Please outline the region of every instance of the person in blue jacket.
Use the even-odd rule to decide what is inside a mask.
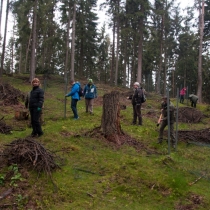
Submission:
[[[90,79],[89,78],[88,83],[85,87],[84,90],[84,94],[86,109],[86,113],[88,113],[89,112],[92,116],[93,112],[93,103],[95,98],[97,98],[97,91],[96,87],[93,83],[93,81],[94,80]]]
[[[79,82],[75,82],[73,79],[71,80],[70,81],[71,86],[72,84],[71,91],[67,94],[64,96],[67,97],[71,96],[71,108],[73,112],[74,116],[75,121],[76,120],[79,119],[78,113],[77,110],[77,103],[80,99],[79,92],[80,84]]]

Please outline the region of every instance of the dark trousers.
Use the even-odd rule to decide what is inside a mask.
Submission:
[[[30,111],[31,121],[31,125],[33,130],[32,131],[32,135],[34,135],[39,134],[37,135],[42,135],[43,133],[41,126],[40,119],[41,111],[38,111],[37,108],[31,108]]]
[[[192,107],[196,108],[197,100],[194,102],[195,101],[191,101],[191,107]]]
[[[162,142],[163,138],[163,132],[166,126],[168,125],[167,120],[163,120],[161,123],[159,133],[159,139],[158,137],[159,142]],[[172,121],[170,124],[170,137],[173,145],[174,143],[175,145],[175,141],[174,128],[174,124]]]
[[[142,121],[141,110],[141,105],[133,105],[133,124],[136,124],[137,120],[138,117],[139,125],[142,125]]]
[[[182,103],[183,105],[184,99],[184,95],[180,95],[180,103]]]
[[[76,118],[78,118],[77,107],[77,103],[78,99],[71,99],[71,108],[73,112],[74,116],[74,118],[78,119]]]

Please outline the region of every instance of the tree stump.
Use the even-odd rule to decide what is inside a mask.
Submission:
[[[18,120],[28,120],[29,116],[29,112],[26,110],[16,110],[15,113],[15,119]]]
[[[122,130],[121,131],[120,118],[120,107],[119,96],[119,92],[115,91],[111,91],[113,92],[104,95],[103,98],[103,111],[102,115],[101,126],[102,132],[107,140],[115,143],[119,145],[121,144],[119,136],[120,135],[124,134]]]

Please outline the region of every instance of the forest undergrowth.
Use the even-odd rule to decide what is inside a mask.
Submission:
[[[85,103],[84,99],[78,102],[79,120],[74,120],[70,106],[70,98],[67,99],[65,114],[65,84],[62,77],[52,76],[44,80],[42,75],[38,75],[42,83],[42,87],[45,91],[45,99],[43,111],[44,120],[43,127],[44,135],[34,140],[61,159],[61,162],[55,162],[60,166],[50,174],[45,172],[38,172],[33,168],[18,164],[10,164],[9,160],[5,160],[4,153],[6,145],[18,139],[24,139],[30,136],[31,130],[28,119],[19,121],[14,119],[16,110],[24,110],[24,102],[19,98],[19,104],[0,106],[0,116],[8,126],[12,127],[10,134],[0,133],[0,209],[45,209],[53,210],[60,209],[67,210],[71,209],[78,210],[108,210],[112,209],[127,210],[153,210],[164,209],[171,210],[208,209],[210,205],[210,170],[209,166],[210,156],[210,139],[206,136],[206,142],[200,142],[196,134],[203,130],[208,130],[210,121],[209,116],[209,104],[198,104],[196,109],[203,113],[202,119],[198,122],[178,122],[178,131],[189,131],[188,136],[182,135],[178,140],[176,149],[170,148],[165,140],[161,145],[157,143],[158,131],[157,122],[160,112],[161,97],[152,93],[147,93],[147,101],[142,105],[143,126],[131,125],[132,119],[132,109],[131,102],[125,98],[132,90],[120,87],[116,88],[103,84],[96,83],[98,91],[98,97],[94,103],[94,115],[90,115],[85,112]],[[121,127],[125,134],[122,145],[116,145],[112,142],[107,141],[100,133],[103,101],[103,95],[113,90],[120,91],[120,104],[127,108],[120,110],[120,119]],[[15,75],[12,77],[4,76],[1,84],[9,84],[26,95],[31,88],[27,75]],[[190,108],[186,99],[184,104],[177,104],[182,108]],[[194,141],[190,140],[190,132],[194,137]],[[171,101],[176,105],[176,99],[172,98]],[[167,131],[164,137],[167,141]],[[85,80],[80,82],[85,85]],[[4,100],[0,99],[2,105]]]

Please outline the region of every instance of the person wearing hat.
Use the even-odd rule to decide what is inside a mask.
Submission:
[[[141,103],[143,102],[141,102],[143,94],[143,90],[140,87],[140,86],[139,82],[136,82],[133,84],[134,90],[133,94],[126,98],[129,99],[132,101],[133,111],[133,119],[132,124],[135,125],[136,125],[137,121],[137,117],[138,119],[138,125],[140,125],[141,127],[142,123],[141,108]]]
[[[38,136],[38,137],[43,135],[43,131],[42,130],[40,121],[41,111],[43,106],[44,100],[44,91],[38,86],[40,86],[40,82],[38,78],[34,78],[31,83],[32,85],[32,89],[30,93],[29,99],[29,103],[28,103],[31,119],[31,125],[33,130],[32,131],[31,136],[34,137]]]
[[[86,113],[88,113],[89,112],[92,116],[93,114],[93,103],[95,98],[97,98],[97,89],[95,85],[94,86],[93,81],[92,79],[88,79],[88,83],[85,85],[84,92],[85,103],[86,109]]]
[[[189,98],[191,102],[191,107],[197,108],[196,107],[196,105],[198,100],[198,96],[194,95],[195,94],[191,94],[190,93]]]
[[[165,128],[168,124],[168,120],[167,109],[169,106],[170,121],[170,136],[172,143],[173,148],[175,148],[175,139],[174,130],[175,114],[175,108],[171,102],[169,98],[169,105],[167,103],[167,97],[165,96],[162,98],[163,100],[161,104],[161,118],[159,123],[160,123],[159,135],[158,139],[158,143],[160,143],[161,144],[163,140],[163,132]]]
[[[71,78],[70,83],[72,85],[71,89],[69,93],[64,96],[67,97],[71,96],[71,108],[74,116],[74,120],[78,120],[79,118],[77,110],[77,103],[80,99],[79,92],[80,87],[80,83],[79,82],[75,82],[73,78],[72,80]]]

